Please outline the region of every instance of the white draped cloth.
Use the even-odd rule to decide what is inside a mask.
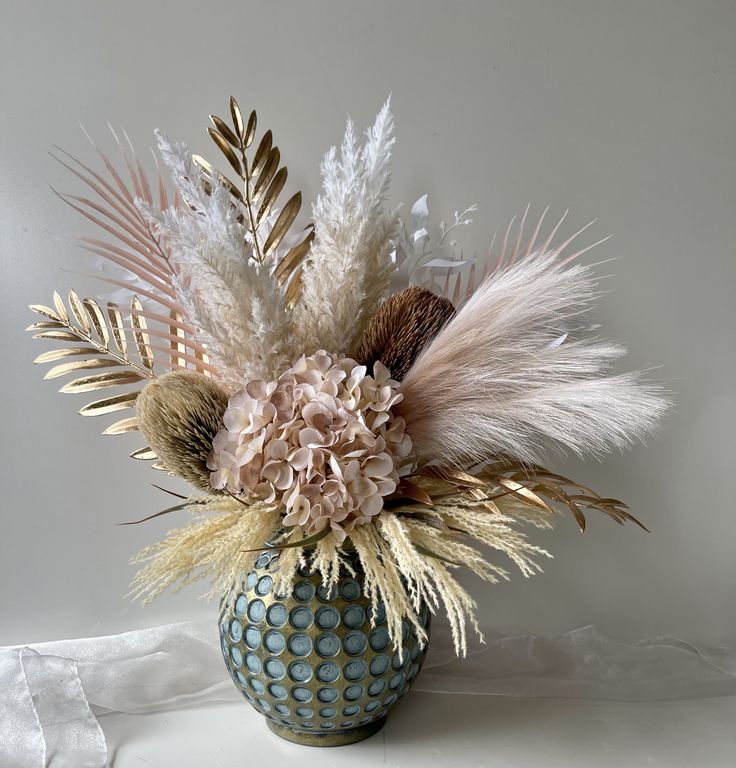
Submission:
[[[213,702],[239,701],[241,697],[224,669],[215,622],[200,621],[171,624],[117,635],[0,648],[0,767],[18,768],[105,768],[108,761],[105,738],[96,716],[110,712],[143,713]],[[665,637],[653,638],[632,645],[611,640],[589,625],[552,638],[522,633],[487,632],[486,642],[463,659],[457,659],[444,626],[434,627],[429,656],[413,689],[441,694],[582,698],[627,701],[651,701],[736,695],[736,648],[714,648]]]

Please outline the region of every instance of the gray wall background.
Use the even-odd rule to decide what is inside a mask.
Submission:
[[[216,612],[189,589],[144,609],[123,599],[131,575],[128,556],[172,527],[172,518],[121,529],[114,524],[163,509],[168,499],[148,485],[162,476],[126,458],[138,441],[100,436],[103,421],[78,417],[79,398],[59,395],[31,360],[46,348],[21,330],[33,320],[26,304],[50,301],[52,290],[100,291],[73,273],[86,270],[85,256],[50,233],[87,231],[82,221],[51,194],[48,184],[74,192],[80,187],[45,154],[53,143],[92,160],[78,121],[109,149],[106,122],[125,127],[138,147],[149,146],[156,125],[213,157],[205,129],[208,112],[225,112],[229,93],[257,108],[263,127],[272,127],[290,170],[290,186],[314,197],[321,155],[341,134],[346,113],[364,127],[391,91],[398,129],[392,201],[409,203],[428,191],[433,212],[444,216],[477,201],[476,225],[463,233],[467,250],[486,247],[488,238],[531,200],[534,211],[571,209],[568,232],[599,216],[592,238],[614,233],[613,240],[583,258],[593,261],[617,258],[599,269],[610,277],[598,316],[610,335],[630,342],[630,367],[662,365],[657,374],[676,392],[677,406],[657,440],[604,464],[565,462],[558,469],[627,501],[652,530],[651,535],[593,517],[584,536],[567,517],[538,540],[556,554],[543,576],[494,587],[471,583],[485,624],[551,633],[590,623],[623,640],[664,633],[722,645],[736,641],[733,462],[736,365],[734,361],[736,202],[736,5],[733,1],[649,2],[582,0],[519,2],[217,2],[0,2],[0,6],[0,207],[2,411],[2,507],[0,513],[0,644],[113,632]]]

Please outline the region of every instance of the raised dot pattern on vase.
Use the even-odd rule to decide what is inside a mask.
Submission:
[[[319,576],[301,568],[288,595],[275,595],[275,575],[278,569],[278,554],[261,553],[252,571],[222,599],[219,625],[224,658],[233,680],[245,698],[263,715],[276,723],[298,731],[328,733],[347,730],[382,718],[408,692],[424,660],[426,649],[420,647],[414,628],[405,622],[402,628],[402,654],[396,652],[388,636],[384,607],[379,604],[374,625],[370,621],[372,611],[369,599],[363,594],[361,578],[345,574],[334,588],[328,590],[323,587]],[[429,611],[424,607],[421,613],[422,624],[429,628]]]

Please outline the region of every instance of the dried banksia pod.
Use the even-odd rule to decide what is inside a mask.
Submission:
[[[355,356],[355,360],[371,369],[374,363],[379,360],[388,368],[393,378],[400,381],[410,368],[420,353],[455,314],[455,308],[449,300],[421,287],[411,287],[389,297],[381,306],[368,325],[359,342]]]
[[[207,464],[213,440],[222,425],[223,416],[228,404],[228,396],[225,391],[208,377],[200,373],[180,371],[166,374],[148,384],[139,395],[136,404],[139,427],[152,448],[169,471],[181,477],[197,487],[211,491],[210,474]]]

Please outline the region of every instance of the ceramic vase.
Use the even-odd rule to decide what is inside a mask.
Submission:
[[[381,729],[388,714],[408,692],[422,667],[427,647],[420,647],[414,628],[405,620],[402,625],[401,650],[396,650],[389,638],[383,605],[378,605],[378,615],[371,621],[371,605],[363,590],[364,581],[356,555],[351,556],[355,576],[343,571],[336,587],[329,593],[321,586],[321,576],[300,569],[287,594],[276,594],[274,586],[279,554],[267,551],[260,554],[253,569],[241,583],[234,584],[222,599],[219,624],[223,656],[233,681],[250,704],[266,718],[269,729],[286,740],[311,746],[336,746],[360,741]],[[431,615],[425,605],[420,612],[422,624],[429,633]]]

